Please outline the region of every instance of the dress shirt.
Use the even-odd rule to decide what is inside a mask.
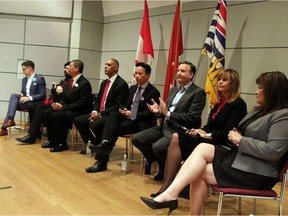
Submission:
[[[34,100],[33,99],[31,95],[30,97],[30,89],[33,79],[35,75],[35,71],[30,77],[27,77],[26,92],[26,96],[28,96],[30,101]]]

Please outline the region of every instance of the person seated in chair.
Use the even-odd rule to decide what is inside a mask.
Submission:
[[[278,181],[279,170],[283,163],[287,161],[288,145],[288,80],[284,73],[276,71],[262,73],[256,80],[258,87],[256,91],[256,102],[258,105],[254,110],[246,115],[240,122],[237,129],[235,128],[229,132],[228,138],[232,148],[225,148],[220,145],[213,145],[206,143],[199,144],[184,163],[176,177],[169,187],[162,193],[153,199],[141,197],[142,201],[152,209],[169,208],[170,212],[178,207],[177,197],[184,187],[190,183],[190,215],[200,215],[204,204],[208,194],[208,185],[218,185],[219,187],[261,190],[269,190],[273,188]]]
[[[179,63],[176,75],[178,86],[171,88],[167,99],[166,103],[160,98],[160,105],[154,102],[153,104],[148,106],[150,111],[158,116],[162,121],[161,125],[142,131],[134,135],[132,139],[133,145],[140,150],[147,160],[149,165],[156,160],[159,165],[159,172],[154,178],[155,181],[162,181],[164,174],[164,167],[166,158],[167,150],[171,140],[172,134],[178,130],[172,127],[176,124],[190,128],[197,128],[201,122],[201,115],[206,103],[206,95],[204,90],[196,85],[193,80],[196,72],[196,67],[190,61],[184,61]]]
[[[35,113],[33,118],[28,131],[28,135],[25,136],[21,138],[16,138],[17,141],[28,144],[34,144],[37,138],[41,139],[42,133],[41,128],[42,130],[43,124],[43,115],[45,110],[51,108],[51,104],[57,102],[59,102],[63,94],[64,94],[63,91],[67,89],[66,86],[68,83],[68,81],[71,77],[68,72],[68,67],[70,63],[70,61],[64,64],[64,75],[65,79],[61,80],[59,84],[57,86],[57,84],[53,82],[52,84],[51,93],[50,97],[43,102],[38,102],[35,106]]]
[[[96,157],[95,155],[96,162],[93,166],[86,168],[86,172],[90,173],[95,172],[99,172],[107,170],[107,164],[109,160],[109,155],[114,147],[119,135],[122,135],[131,133],[135,133],[148,128],[154,126],[156,122],[156,116],[148,110],[147,104],[151,102],[151,100],[159,101],[160,93],[153,85],[149,83],[149,79],[151,72],[151,68],[148,64],[141,62],[135,63],[135,79],[137,83],[136,85],[132,85],[129,90],[127,101],[118,111],[111,112],[103,128],[90,127],[95,134],[98,130],[102,130],[101,140],[100,144],[91,146],[92,151],[96,152]]]
[[[86,146],[89,140],[94,144],[98,144],[101,140],[101,136],[102,132],[100,129],[94,132],[96,133],[94,135],[89,128],[103,128],[107,120],[110,113],[114,111],[118,111],[119,107],[125,103],[128,92],[129,87],[126,81],[118,75],[119,65],[119,61],[113,58],[109,58],[105,63],[104,70],[108,78],[102,81],[100,87],[97,97],[94,104],[93,111],[89,114],[82,115],[75,118],[73,122],[79,132],[84,143],[84,148],[79,152],[82,154],[86,154]]]
[[[68,150],[68,145],[66,141],[67,137],[68,131],[71,127],[74,117],[85,114],[90,113],[92,109],[92,99],[91,101],[92,93],[91,95],[92,90],[90,82],[83,76],[84,63],[80,60],[72,60],[69,65],[69,69],[68,72],[72,78],[68,80],[69,84],[70,85],[66,85],[66,90],[63,91],[64,93],[59,102],[51,103],[52,108],[44,111],[44,121],[47,129],[48,137],[48,142],[41,145],[43,149],[44,148],[50,148],[50,152],[59,152],[63,151]]]
[[[0,136],[6,135],[8,134],[7,129],[8,127],[15,126],[14,118],[17,110],[28,110],[29,114],[29,121],[31,122],[33,118],[34,113],[34,109],[36,102],[40,101],[44,101],[46,97],[46,85],[45,78],[39,75],[34,71],[35,65],[33,61],[28,60],[22,63],[22,71],[25,76],[22,80],[22,85],[21,92],[17,94],[18,93],[11,94],[9,102],[8,110],[4,121],[0,131]]]

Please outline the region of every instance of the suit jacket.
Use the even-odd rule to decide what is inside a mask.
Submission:
[[[288,107],[265,115],[257,119],[248,125],[242,137],[238,148],[238,152],[232,166],[233,167],[240,170],[270,177],[278,177],[279,168],[284,160],[287,160],[288,146]],[[257,113],[257,111],[253,111],[246,116],[239,124],[239,127],[250,118]]]
[[[159,103],[160,92],[151,84],[149,83],[142,94],[141,97],[139,104],[137,115],[136,119],[141,130],[143,130],[153,126],[156,124],[156,120],[157,118],[154,113],[153,113],[148,110],[147,103],[151,104],[151,99],[154,99],[156,103]],[[134,85],[130,87],[128,95],[127,102],[126,101],[125,106],[129,111],[131,108],[131,106],[133,102],[133,98],[136,91],[137,91],[138,85]]]
[[[37,101],[41,101],[45,100],[46,96],[46,84],[45,79],[44,77],[37,74],[35,74],[33,78],[31,83],[29,95],[33,98],[33,102]],[[21,93],[25,96],[27,96],[26,89],[26,87],[28,79],[29,78],[25,77],[22,80],[22,86]]]
[[[166,122],[168,123],[163,126],[163,132],[165,136],[170,137],[176,130],[171,126],[174,124],[178,124],[185,127],[190,128],[199,128],[201,121],[201,115],[206,103],[206,94],[204,90],[193,83],[192,83],[181,98],[177,104],[174,110],[170,115],[170,119]],[[167,108],[171,107],[172,102],[178,91],[178,87],[173,87],[170,91],[166,103]]]
[[[80,114],[83,114],[90,113],[92,109],[92,99],[91,101],[92,94],[92,90],[90,82],[82,75],[81,75],[70,91],[70,84],[66,85],[64,89],[63,90],[63,95],[60,100],[59,103],[63,104],[62,105],[62,111],[69,111],[76,112]],[[70,83],[70,79],[69,78],[68,83]]]
[[[129,89],[128,85],[124,79],[122,79],[118,74],[110,89],[107,96],[105,106],[105,110],[101,111],[101,115],[104,116],[108,116],[110,112],[114,111],[118,111],[119,107],[125,103],[128,93],[128,89]],[[95,101],[93,110],[97,111],[98,113],[100,110],[100,106],[101,100],[103,96],[104,90],[108,79],[102,81],[100,87],[96,101]]]
[[[247,107],[245,101],[241,98],[239,97],[234,101],[228,104],[226,103],[223,107],[215,117],[212,121],[212,117],[215,112],[217,112],[220,103],[217,103],[211,111],[208,118],[207,123],[202,129],[208,133],[212,133],[212,144],[226,145],[229,131],[233,129],[233,127],[237,127],[240,121],[246,116],[247,112]]]

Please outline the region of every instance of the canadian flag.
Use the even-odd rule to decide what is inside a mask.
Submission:
[[[144,14],[140,31],[140,35],[139,36],[137,50],[135,59],[135,63],[140,62],[144,62],[150,65],[151,67],[154,57],[154,52],[151,35],[150,27],[149,16],[148,5],[146,0],[144,0]],[[134,76],[134,71],[133,73],[133,78]]]

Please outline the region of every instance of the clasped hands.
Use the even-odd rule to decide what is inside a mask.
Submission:
[[[130,119],[131,115],[131,111],[129,110],[126,109],[128,108],[121,107],[120,109],[119,107],[119,112],[128,119]]]
[[[62,108],[62,104],[55,102],[57,103],[52,103],[51,105],[54,111],[55,110],[61,110]]]
[[[239,146],[240,142],[242,136],[241,135],[237,130],[235,127],[230,131],[229,130],[228,139],[228,140],[235,144],[235,145]]]

